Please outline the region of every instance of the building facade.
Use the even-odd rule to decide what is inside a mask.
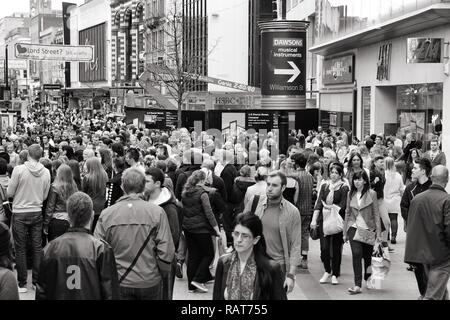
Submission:
[[[450,128],[443,125],[443,130],[438,125],[450,120],[450,110],[443,106],[450,104],[450,66],[449,62],[450,16],[450,2],[435,0],[409,1],[388,1],[374,0],[368,5],[362,1],[341,1],[337,3],[327,0],[319,0],[315,25],[316,41],[310,50],[320,56],[318,72],[321,110],[330,110],[333,116],[323,123],[330,126],[335,123],[339,127],[339,117],[351,114],[354,133],[360,138],[372,133],[398,134],[403,136],[412,132],[423,144],[423,151],[428,148],[430,139],[438,135],[442,137],[443,150],[450,153]]]
[[[110,0],[111,16],[111,60],[112,86],[118,87],[125,86],[136,86],[139,76],[142,72],[145,64],[144,55],[146,48],[145,19],[145,15],[149,1],[137,0]]]
[[[70,62],[70,87],[68,90],[70,99],[69,104],[72,106],[80,107],[84,109],[100,109],[108,105],[109,99],[109,91],[112,84],[111,59],[111,8],[108,0],[92,0],[81,5],[73,7],[68,10],[70,31],[70,45],[90,45],[94,46],[94,60],[90,63],[86,63]]]
[[[52,10],[52,0],[30,0],[30,35],[31,43],[38,44],[63,44],[63,19],[61,10]],[[33,86],[38,87],[42,87],[43,84],[64,84],[64,66],[62,62],[44,61],[30,61],[30,72],[33,79]]]

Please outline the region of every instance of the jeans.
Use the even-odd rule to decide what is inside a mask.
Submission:
[[[171,262],[170,273],[162,276],[162,300],[173,300],[173,291],[175,279],[176,265],[177,263],[175,259]]]
[[[428,281],[427,275],[425,271],[425,268],[423,264],[415,263],[411,263],[416,279],[420,295],[424,297],[426,293],[427,289]]]
[[[382,227],[381,237],[383,242],[387,242],[388,240],[388,235],[391,227],[390,218],[386,207],[384,204],[384,199],[382,198],[378,200],[379,209],[381,221],[381,229]]]
[[[347,233],[350,243],[352,254],[352,259],[354,275],[354,280],[355,286],[361,287],[362,281],[362,260],[364,260],[364,280],[368,280],[372,273],[368,271],[371,265],[371,259],[373,251],[373,246],[357,241],[352,240],[355,236],[356,228],[350,227]]]
[[[15,213],[14,212],[12,220],[12,231],[14,240],[16,260],[18,283],[20,287],[26,286],[27,282],[26,243],[27,245],[27,233],[30,232],[32,247],[33,263],[32,282],[36,283],[38,279],[38,275],[42,253],[42,230],[43,220],[41,211],[37,212]]]
[[[398,219],[397,221],[398,214],[396,213],[389,213],[389,215],[391,226],[391,236],[392,238],[396,238],[398,230]]]
[[[303,255],[307,255],[309,250],[309,246],[310,226],[312,216],[301,216],[301,254]]]
[[[199,234],[191,233],[185,231],[185,235],[189,254],[187,261],[187,267],[188,287],[189,291],[197,288],[190,283],[193,281],[200,283],[205,283],[212,278],[209,267],[214,258],[214,251],[210,233]]]
[[[184,233],[185,232],[182,232],[179,240],[179,244],[178,248],[176,252],[176,258],[178,262],[182,263],[186,260],[187,250],[187,246],[186,239]]]
[[[70,226],[69,222],[65,220],[59,219],[51,219],[49,224],[48,231],[48,241],[51,241],[55,239],[65,233]]]
[[[320,242],[321,256],[321,260],[324,266],[326,272],[335,276],[338,277],[340,276],[340,272],[342,256],[343,238],[343,234],[341,231],[340,233],[328,236],[324,236],[322,231],[320,233]]]
[[[450,277],[450,260],[449,260],[437,265],[424,265],[425,272],[428,280],[427,284],[426,293],[423,300],[449,300],[449,294],[447,289],[447,285]]]
[[[120,293],[120,300],[161,300],[162,288],[162,282],[161,282],[155,286],[148,288],[135,288],[123,287],[121,285],[119,289]]]

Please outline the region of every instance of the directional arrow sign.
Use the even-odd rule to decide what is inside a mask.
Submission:
[[[299,97],[305,95],[306,72],[306,32],[297,30],[282,31],[269,29],[261,34],[261,92],[262,96],[292,96]]]
[[[291,69],[274,69],[274,74],[277,75],[292,75],[292,77],[286,82],[291,83],[300,75],[301,71],[300,70],[294,62],[290,61],[288,61],[288,64],[293,68]]]

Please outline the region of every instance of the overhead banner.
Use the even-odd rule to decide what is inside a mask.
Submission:
[[[28,44],[26,43],[15,43],[15,56],[17,59],[34,60],[70,61],[77,62],[93,62],[94,56],[94,46],[88,45],[79,46],[59,45]]]

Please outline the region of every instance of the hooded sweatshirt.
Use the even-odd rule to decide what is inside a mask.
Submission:
[[[38,212],[42,210],[43,201],[47,198],[50,187],[50,172],[40,163],[34,160],[25,162],[25,163],[14,168],[10,182],[7,191],[8,197],[13,197],[13,213]]]
[[[179,241],[181,230],[180,231],[181,222],[181,218],[178,213],[178,209],[176,204],[176,200],[172,192],[167,188],[163,187],[160,194],[157,199],[148,201],[152,203],[161,207],[165,212],[167,216],[174,244],[176,249],[178,248]]]

